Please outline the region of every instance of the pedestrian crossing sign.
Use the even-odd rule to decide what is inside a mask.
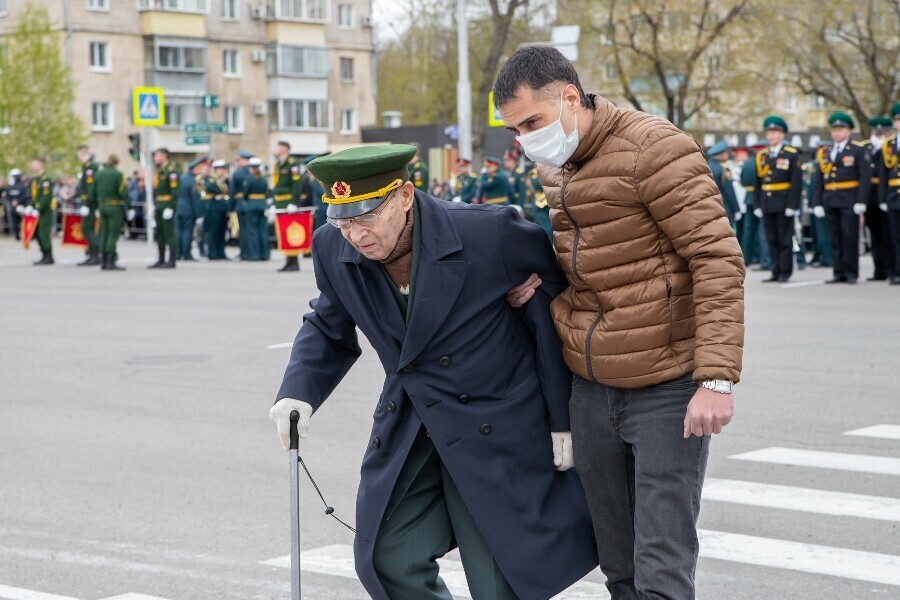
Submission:
[[[499,110],[495,106],[493,100],[493,93],[491,90],[488,97],[488,125],[491,127],[504,127],[505,124],[500,115]]]
[[[152,87],[133,87],[132,102],[133,125],[142,126],[158,126],[163,125],[165,121],[164,102],[164,96],[162,88]]]

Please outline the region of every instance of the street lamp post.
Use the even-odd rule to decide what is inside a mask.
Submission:
[[[472,127],[471,104],[471,84],[469,78],[468,33],[468,24],[466,12],[467,4],[466,0],[457,0],[458,55],[457,109],[459,134],[458,145],[458,152],[460,157],[472,160]]]

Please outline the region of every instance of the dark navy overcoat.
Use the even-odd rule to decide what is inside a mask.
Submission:
[[[418,430],[424,425],[505,577],[522,600],[546,600],[580,579],[597,565],[596,548],[583,488],[575,471],[556,472],[552,459],[551,431],[569,431],[568,404],[571,380],[549,312],[550,301],[566,284],[543,229],[519,217],[516,209],[448,203],[416,191],[422,241],[408,327],[389,282],[378,263],[361,256],[333,226],[319,229],[313,239],[313,259],[320,296],[312,301],[296,340],[277,399],[288,397],[308,402],[318,410],[360,355],[357,326],[375,348],[386,373],[382,392],[376,403],[370,442],[363,458],[357,503],[356,568],[361,581],[373,599],[389,600],[373,569],[373,546],[388,500]],[[512,309],[505,299],[507,291],[536,271],[545,282],[524,309]]]

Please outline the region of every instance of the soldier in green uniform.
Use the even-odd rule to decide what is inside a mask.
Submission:
[[[93,189],[98,167],[86,145],[80,145],[75,152],[81,166],[78,176],[78,191],[81,204],[79,211],[82,218],[81,228],[88,246],[86,259],[77,266],[94,266],[100,264],[99,255],[98,240],[95,230],[95,213],[99,208],[95,205],[91,205],[90,200],[91,190]]]
[[[195,180],[195,212],[194,233],[197,237],[199,254],[202,257],[208,257],[208,241],[209,235],[208,218],[214,195],[220,189],[215,184],[214,179],[210,172],[211,159],[207,158],[198,165],[198,174]]]
[[[477,203],[488,204],[498,204],[507,205],[509,202],[509,182],[507,173],[501,167],[501,162],[499,158],[487,156],[484,160],[484,170],[479,177],[479,195]]]
[[[428,193],[429,177],[429,172],[427,164],[420,159],[420,144],[413,142],[409,144],[414,147],[416,152],[412,160],[407,167],[410,179],[415,187],[419,190]]]
[[[477,175],[471,172],[470,168],[471,160],[464,158],[457,158],[457,174],[454,189],[454,200],[458,200],[462,202],[471,204],[475,198],[477,183]]]
[[[227,166],[224,160],[217,160],[213,162],[214,175],[207,180],[207,193],[212,196],[209,206],[205,223],[208,240],[208,260],[227,260],[225,252],[225,240],[231,201],[229,193],[229,186]]]
[[[265,215],[271,195],[271,191],[266,180],[261,171],[261,160],[255,157],[248,160],[248,173],[244,179],[242,193],[247,205],[245,218],[246,222],[246,228],[242,235],[246,235],[248,254],[246,260],[269,260],[270,252],[268,229],[268,223]]]
[[[887,138],[882,146],[880,159],[878,163],[879,189],[879,202],[878,209],[887,215],[892,242],[892,247],[896,268],[895,273],[890,279],[890,285],[900,285],[900,101],[892,106],[891,112],[895,133]]]
[[[766,271],[771,268],[768,259],[768,245],[760,243],[761,232],[760,227],[760,220],[755,213],[757,192],[756,187],[756,174],[755,153],[752,148],[748,148],[746,157],[741,166],[740,182],[745,192],[744,202],[746,213],[742,220],[743,226],[739,228],[739,241],[744,257],[747,266],[756,263],[760,264]]]
[[[285,210],[290,213],[296,212],[302,201],[302,189],[300,167],[299,161],[290,156],[290,144],[285,141],[278,141],[275,155],[278,162],[273,178],[274,198],[274,207],[276,211]],[[288,256],[280,272],[299,271],[300,269],[298,256]],[[268,252],[268,240],[266,240],[266,249]]]
[[[31,212],[39,218],[35,234],[42,256],[34,265],[51,265],[55,263],[52,254],[51,236],[54,226],[54,216],[57,202],[53,194],[53,182],[46,174],[46,163],[43,157],[35,157],[30,164],[30,169],[32,174],[31,191],[31,202],[30,206]]]
[[[179,174],[171,162],[168,148],[159,148],[153,152],[153,159],[156,170],[154,175],[153,188],[153,212],[147,217],[155,219],[155,231],[154,235],[158,250],[158,261],[147,268],[176,268],[176,243],[175,220],[176,196],[179,186]],[[169,254],[166,260],[166,251],[167,247]]]
[[[229,193],[231,200],[231,211],[236,214],[238,225],[238,238],[240,251],[239,260],[253,260],[250,253],[248,243],[249,235],[244,235],[247,229],[246,218],[247,205],[243,193],[243,185],[248,172],[247,164],[252,155],[244,151],[239,150],[234,172],[232,173],[230,182]]]
[[[510,204],[518,206],[524,209],[525,199],[525,174],[523,169],[518,166],[518,153],[514,152],[508,152],[504,154],[504,165],[509,183],[508,196]]]
[[[831,245],[826,220],[814,214],[811,209],[810,216],[810,227],[812,239],[812,250],[811,267],[832,267]],[[812,200],[819,175],[816,161],[811,161],[803,165],[803,184],[808,206],[812,207]]]
[[[896,270],[887,213],[879,209],[879,163],[882,157],[882,148],[885,140],[889,135],[892,123],[887,116],[877,116],[869,119],[868,124],[871,128],[870,139],[864,143],[864,148],[868,151],[872,169],[871,185],[865,218],[865,224],[870,233],[871,253],[874,265],[874,273],[869,281],[886,281],[898,274]]]
[[[727,142],[722,140],[710,148],[707,152],[707,160],[714,179],[722,197],[725,210],[730,224],[734,229],[742,216],[734,188],[733,178],[727,163],[729,155],[729,150]]]
[[[124,211],[127,211],[127,217],[130,222],[134,217],[134,211],[131,206],[131,201],[123,175],[117,168],[120,159],[113,153],[95,179],[95,184],[91,192],[91,202],[100,208],[100,249],[102,257],[101,270],[122,271],[126,268],[116,265],[117,249],[117,243],[122,227]]]
[[[533,167],[529,173],[528,180],[528,187],[533,198],[533,208],[531,214],[531,220],[545,230],[552,243],[552,228],[550,218],[550,209],[544,192],[538,176],[537,167]]]

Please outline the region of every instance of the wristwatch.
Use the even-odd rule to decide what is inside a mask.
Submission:
[[[727,394],[731,394],[733,389],[734,383],[727,380],[715,379],[711,380],[700,381],[700,386],[711,390],[718,393]]]

